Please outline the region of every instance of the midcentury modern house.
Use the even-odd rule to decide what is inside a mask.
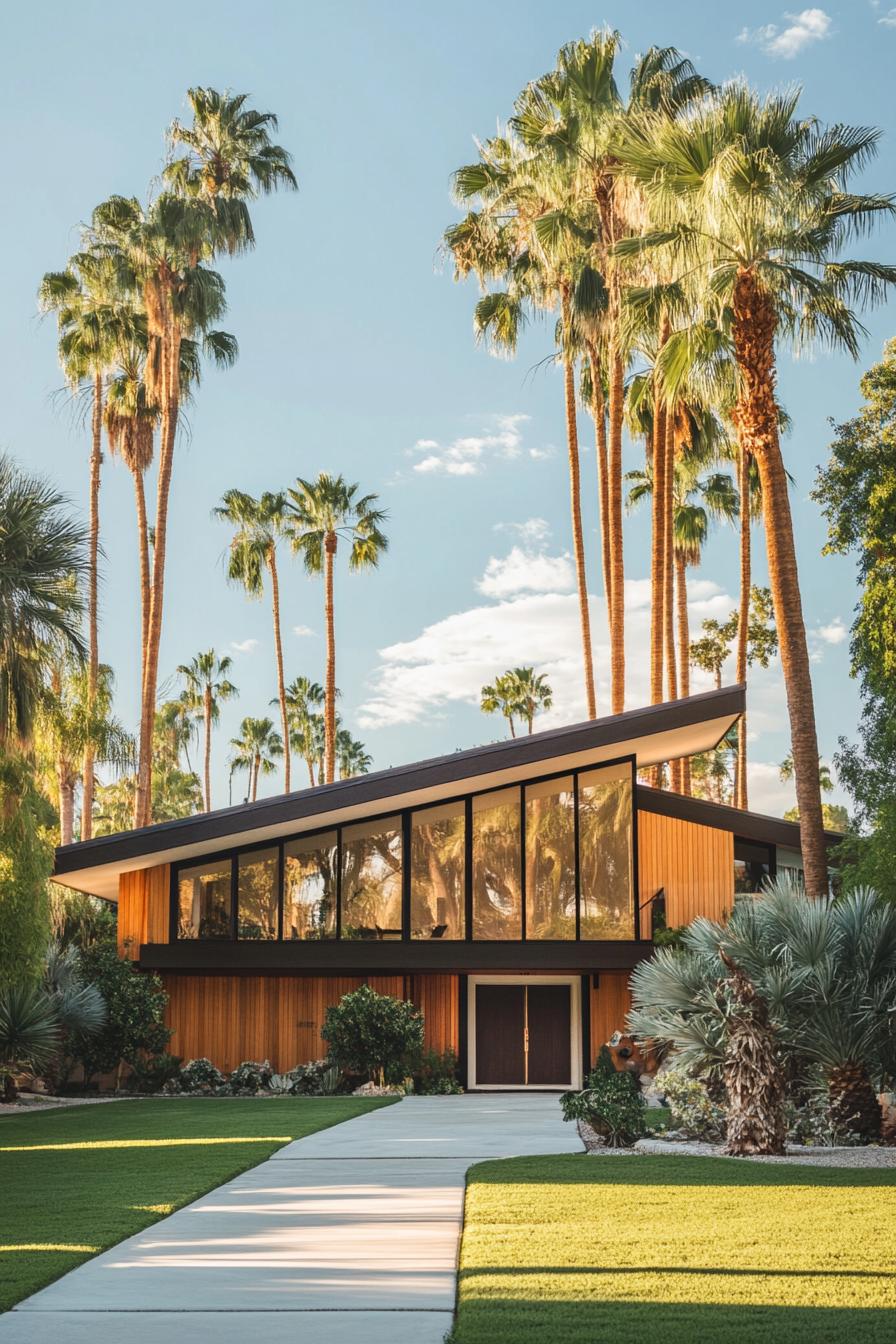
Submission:
[[[428,1044],[457,1051],[468,1088],[576,1087],[600,1044],[625,1023],[629,971],[651,952],[652,929],[661,917],[669,927],[730,911],[737,892],[758,890],[765,875],[800,866],[798,825],[642,786],[636,776],[647,766],[713,749],[744,711],[744,689],[738,686],[231,808],[59,848],[56,880],[117,903],[121,953],[161,975],[170,996],[171,1049],[184,1057],[207,1056],[224,1070],[244,1059],[269,1057],[280,1070],[322,1055],[320,1031],[326,1008],[361,983],[415,1002],[424,1012]]]

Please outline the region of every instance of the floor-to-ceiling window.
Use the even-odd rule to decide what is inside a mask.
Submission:
[[[463,939],[465,935],[465,894],[466,844],[465,803],[461,802],[433,807],[413,813],[411,819],[411,869],[410,936],[416,939]]]
[[[273,939],[278,937],[279,875],[279,851],[277,846],[265,849],[246,852],[238,855],[237,884],[237,903],[238,937],[242,939]]]
[[[581,773],[578,778],[579,823],[580,919],[580,938],[596,940],[632,939],[634,934],[633,829],[633,797],[632,770],[629,762]]]
[[[402,935],[402,832],[400,816],[346,827],[342,831],[341,931],[342,938],[359,939],[400,939]]]
[[[186,939],[222,939],[231,937],[231,884],[232,860],[228,857],[220,860],[206,862],[180,869],[178,876],[178,937]]]
[[[572,775],[526,786],[525,791],[525,898],[527,939],[570,939],[576,936],[575,790]]]
[[[335,830],[321,835],[304,837],[285,843],[283,853],[283,938],[288,939],[330,939],[336,936],[338,851],[338,835]]]
[[[472,797],[472,863],[473,939],[494,940],[518,940],[522,935],[520,789],[510,788],[498,792]]]

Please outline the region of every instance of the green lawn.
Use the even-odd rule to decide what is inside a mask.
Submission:
[[[704,1344],[840,1344],[849,1339],[874,1344],[896,1339],[896,1277],[891,1246],[896,1215],[896,1172],[763,1165],[744,1161],[679,1157],[594,1157],[568,1155],[482,1163],[469,1172],[455,1344],[494,1344],[498,1340],[560,1344]]]
[[[0,1309],[4,1310],[96,1253],[106,1249],[264,1159],[287,1142],[392,1102],[343,1097],[335,1098],[217,1099],[173,1099],[111,1103],[0,1117]]]

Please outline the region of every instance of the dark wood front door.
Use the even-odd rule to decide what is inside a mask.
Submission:
[[[476,1058],[475,1083],[480,1086],[569,1086],[571,1082],[571,987],[567,985],[524,985],[512,984],[476,984],[475,1042]]]

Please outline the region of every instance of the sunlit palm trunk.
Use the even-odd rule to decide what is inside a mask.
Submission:
[[[785,468],[780,449],[775,384],[774,342],[776,329],[776,312],[750,271],[741,272],[735,285],[733,334],[735,353],[743,385],[736,413],[742,449],[756,459],[762,490],[769,576],[787,696],[806,890],[818,896],[828,890],[827,862],[818,771],[819,758],[809,660]]]
[[[60,762],[57,772],[58,786],[58,801],[60,821],[60,844],[65,845],[72,843],[73,839],[74,815],[74,783],[69,770],[64,763]],[[82,818],[82,832],[83,830],[83,816]]]
[[[677,663],[675,645],[674,580],[674,471],[676,452],[676,417],[674,408],[670,408],[666,417],[666,445],[664,463],[664,501],[665,511],[664,528],[663,585],[663,640],[666,669],[668,698],[671,702],[678,698]],[[670,785],[673,790],[680,791],[680,762],[674,759],[670,764]]]
[[[253,759],[251,774],[251,800],[254,804],[257,798],[257,790],[260,767],[260,755],[257,754]]]
[[[164,369],[163,380],[163,402],[160,444],[155,537],[153,553],[146,661],[143,676],[140,739],[140,760],[135,801],[135,826],[150,825],[151,817],[152,744],[161,635],[167,534],[167,519],[179,409],[179,385],[180,335],[169,312],[167,319],[162,355]]]
[[[690,643],[687,588],[687,565],[684,556],[676,551],[675,558],[677,626],[679,653],[679,690],[683,698],[690,695],[689,656]],[[690,757],[683,757],[679,762],[680,770],[679,787],[682,794],[691,795]]]
[[[611,575],[609,508],[609,474],[606,418],[599,361],[595,347],[589,343],[588,349],[592,388],[592,414],[595,426],[595,444],[597,463],[599,514],[601,538],[602,570],[608,625],[610,620],[612,603],[611,596]]]
[[[736,657],[736,679],[738,683],[746,683],[751,585],[751,563],[750,458],[743,449],[739,456],[738,472],[741,505],[740,516],[740,604],[738,618]],[[748,809],[747,761],[747,734],[746,713],[739,719],[735,773],[734,803],[737,808]]]
[[[580,464],[576,412],[574,362],[571,356],[565,353],[563,361],[567,436],[573,542],[577,581],[587,712],[589,719],[595,719],[597,714],[594,678],[593,659],[581,508]],[[568,341],[571,323],[569,286],[565,283],[561,288],[561,314],[564,344]]]
[[[92,439],[90,463],[89,504],[89,568],[88,591],[88,676],[87,693],[88,711],[92,716],[96,696],[99,660],[98,645],[98,574],[100,477],[102,458],[103,377],[99,371],[94,377],[92,416]],[[92,815],[94,792],[94,746],[89,741],[84,749],[81,836],[82,841],[92,837]]]
[[[144,475],[139,469],[133,472],[134,481],[138,539],[138,550],[141,605],[141,674],[146,665],[150,608],[150,583],[149,532],[147,519]]]
[[[610,537],[610,575],[611,613],[610,628],[611,650],[611,709],[614,714],[623,712],[625,705],[625,612],[624,587],[622,434],[624,402],[624,363],[621,355],[614,349],[610,361],[609,403],[608,484],[608,518]]]
[[[291,792],[291,778],[289,728],[286,698],[281,630],[279,584],[275,550],[272,546],[267,557],[271,578],[274,638],[278,685],[278,696],[280,704],[283,741],[284,779],[285,792]]]
[[[211,743],[213,708],[212,703],[212,695],[210,687],[206,686],[204,692],[204,722],[205,736],[204,759],[204,779],[205,807],[207,812],[211,811]]]
[[[335,656],[334,589],[334,564],[337,546],[336,533],[327,533],[324,540],[325,616],[326,638],[325,713],[325,743],[324,782],[333,783],[335,770],[335,740],[336,732],[335,717],[336,679]]]

